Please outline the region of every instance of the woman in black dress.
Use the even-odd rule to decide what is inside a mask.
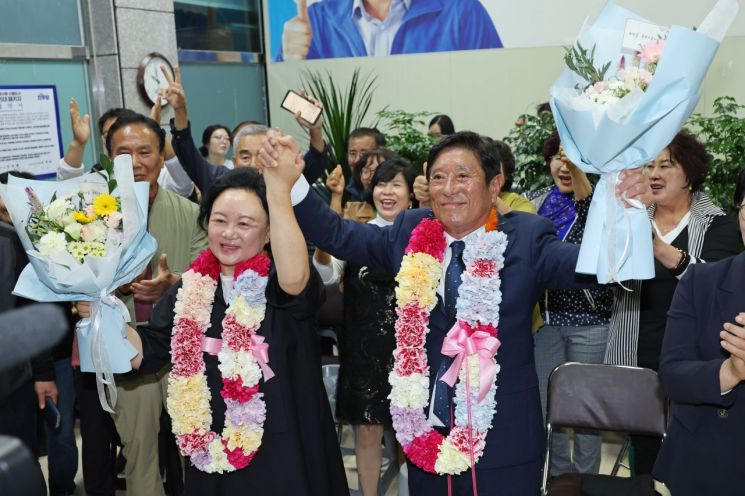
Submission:
[[[167,407],[182,454],[186,455],[185,495],[348,495],[348,488],[332,418],[322,382],[318,341],[309,320],[324,300],[323,285],[316,271],[309,268],[306,247],[289,201],[271,192],[275,171],[261,175],[253,169],[243,168],[229,172],[210,188],[202,202],[199,221],[208,231],[208,247],[182,276],[182,280],[161,299],[146,326],[128,330],[128,338],[141,353],[131,361],[141,371],[158,370],[171,361]],[[262,254],[270,235],[269,224],[279,227],[272,230],[272,260]]]
[[[337,418],[356,427],[355,447],[360,485],[364,496],[376,496],[382,458],[381,447],[384,427],[391,425],[388,376],[393,364],[392,353],[396,346],[394,325],[396,320],[395,280],[393,275],[378,273],[362,266],[333,259],[327,265],[314,258],[314,263],[321,273],[326,284],[333,284],[343,276],[344,314],[344,326],[338,336],[340,364],[337,395]],[[383,161],[377,168],[367,191],[368,200],[376,208],[376,217],[368,222],[380,226],[391,225],[399,213],[410,207],[413,196],[414,169],[405,159],[395,157]]]

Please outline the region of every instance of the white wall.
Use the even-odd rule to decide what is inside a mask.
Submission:
[[[547,100],[549,87],[563,69],[563,48],[546,39],[546,30],[553,30],[553,41],[558,36],[570,43],[587,15],[596,15],[602,7],[602,0],[526,0],[511,2],[499,0],[504,6],[505,22],[496,26],[508,46],[509,29],[529,29],[535,32],[535,47],[381,57],[334,59],[303,62],[268,63],[268,88],[271,124],[294,132],[299,130],[291,115],[278,107],[287,89],[300,87],[300,74],[305,69],[328,71],[341,82],[347,81],[355,67],[378,74],[378,85],[372,107],[376,111],[388,104],[389,108],[411,111],[431,111],[451,115],[458,130],[470,129],[497,138],[504,136],[510,129],[517,115],[534,110],[536,104]],[[698,110],[707,111],[716,96],[730,95],[745,103],[745,15],[741,12],[716,56],[703,87],[703,95]],[[658,22],[691,26],[698,25],[714,2],[707,0],[626,0],[619,3],[625,7]]]

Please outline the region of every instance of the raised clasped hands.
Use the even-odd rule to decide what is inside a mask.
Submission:
[[[295,182],[304,169],[305,163],[301,154],[299,144],[290,136],[284,134],[280,129],[273,129],[267,132],[266,138],[259,153],[259,161],[268,189],[280,188],[285,191],[290,191]]]

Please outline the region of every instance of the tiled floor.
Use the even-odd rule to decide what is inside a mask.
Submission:
[[[601,468],[601,473],[610,473],[613,464],[621,448],[621,439],[618,435],[610,434],[605,434],[602,451]],[[344,463],[346,470],[347,476],[352,494],[357,495],[362,494],[357,491],[358,485],[355,458],[353,453],[344,454]],[[404,496],[408,493],[403,491],[399,493],[398,488],[399,482],[399,476],[396,477],[384,496]],[[84,496],[82,473],[82,467],[79,463],[79,469],[76,478],[76,483],[78,488],[74,496]],[[346,425],[343,431],[342,442],[342,446],[352,446],[352,436],[351,429]],[[663,496],[669,496],[669,492],[659,483],[656,489]],[[47,465],[46,456],[40,460],[45,477],[47,476]],[[628,470],[621,468],[619,472],[619,476],[628,476]],[[126,496],[126,493],[119,491],[116,496]],[[78,435],[78,446],[80,446],[79,433]],[[384,470],[388,465],[384,465]]]

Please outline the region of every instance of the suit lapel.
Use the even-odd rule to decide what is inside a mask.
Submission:
[[[741,312],[745,312],[745,299],[742,292],[745,275],[745,253],[735,257],[730,265],[727,273],[719,285],[719,296],[716,300],[718,315],[722,319],[722,323],[728,322],[733,323],[736,316]]]

